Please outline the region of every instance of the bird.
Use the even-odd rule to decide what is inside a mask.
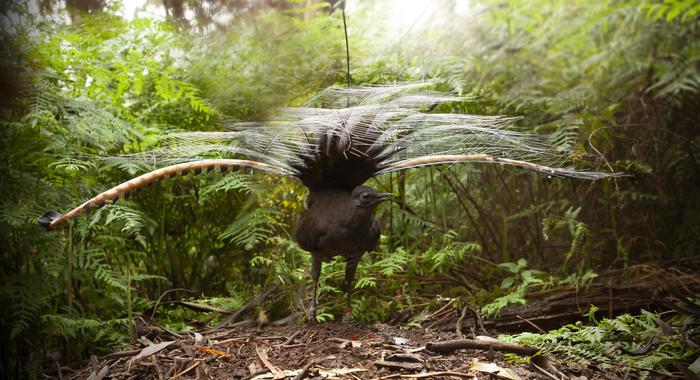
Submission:
[[[127,159],[166,165],[120,184],[90,199],[63,215],[54,211],[47,211],[37,221],[48,230],[53,230],[92,208],[97,208],[150,184],[178,174],[211,170],[250,169],[294,178],[308,189],[304,210],[299,217],[294,237],[298,245],[311,254],[313,287],[308,314],[309,322],[316,319],[318,284],[322,263],[340,255],[347,261],[343,285],[346,301],[344,320],[350,320],[352,315],[351,293],[358,264],[365,253],[376,249],[381,232],[380,224],[373,215],[377,207],[393,196],[364,185],[369,179],[387,173],[434,165],[448,165],[469,162],[516,166],[551,176],[561,176],[593,180],[614,177],[622,174],[583,170],[561,166],[575,156],[570,148],[554,147],[553,137],[515,130],[514,125],[519,117],[493,116],[435,112],[439,105],[466,99],[433,90],[436,81],[418,82],[351,87],[331,86],[310,99],[304,106],[282,108],[264,122],[225,122],[223,132],[180,132],[166,133],[161,146],[143,153],[126,156]]]
[[[343,290],[346,294],[346,304],[344,312],[344,320],[350,320],[352,311],[351,297],[352,287],[357,267],[364,253],[375,249],[379,240],[381,229],[379,223],[373,216],[374,209],[382,202],[390,199],[393,195],[389,193],[383,193],[366,186],[357,186],[351,191],[333,188],[314,192],[309,195],[306,208],[299,220],[294,237],[299,246],[312,254],[312,265],[311,272],[313,283],[313,293],[309,308],[309,320],[315,320],[317,304],[317,291],[322,262],[331,260],[336,256],[343,256],[346,262]]]

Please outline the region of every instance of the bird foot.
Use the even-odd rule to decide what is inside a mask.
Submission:
[[[352,315],[352,308],[350,307],[345,307],[344,310],[344,314],[342,320],[342,322],[347,323],[351,323],[353,322]]]
[[[316,315],[316,303],[312,301],[310,304],[308,315],[307,314],[309,324],[313,324],[317,322]]]
[[[317,321],[315,313],[314,314],[310,313],[309,314],[307,317],[308,317],[307,322],[310,325],[315,324],[319,321]]]

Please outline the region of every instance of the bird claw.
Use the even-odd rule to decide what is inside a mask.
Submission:
[[[316,303],[313,301],[311,301],[309,311],[307,316],[308,318],[308,323],[312,324],[317,322],[316,315]]]
[[[308,317],[308,324],[313,324],[317,323],[316,314],[315,312],[310,312],[307,317]]]
[[[347,323],[351,323],[353,322],[352,313],[352,308],[346,307],[344,310],[344,316],[343,314],[342,322]]]

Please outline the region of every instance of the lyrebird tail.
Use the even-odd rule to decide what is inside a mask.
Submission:
[[[429,112],[439,104],[464,100],[427,90],[432,82],[384,86],[374,86],[350,88],[331,87],[312,99],[306,107],[285,108],[265,123],[234,123],[226,125],[226,131],[174,133],[167,136],[163,147],[130,158],[146,157],[157,162],[185,162],[145,174],[98,195],[65,215],[49,213],[43,215],[39,222],[50,229],[73,218],[90,207],[97,206],[179,171],[196,170],[211,167],[247,167],[296,178],[312,191],[331,189],[351,190],[379,174],[422,166],[466,162],[478,162],[517,166],[551,175],[590,179],[612,177],[620,174],[579,170],[560,166],[570,160],[571,153],[565,148],[554,148],[550,137],[515,131],[509,128],[517,118],[509,117]],[[223,159],[201,160],[209,157],[223,157]],[[245,157],[247,160],[236,160],[232,157]]]
[[[64,223],[71,220],[92,208],[100,208],[110,201],[114,202],[132,192],[169,177],[190,172],[198,173],[216,169],[224,171],[230,169],[251,168],[282,175],[290,175],[285,169],[258,162],[247,160],[222,159],[218,160],[203,160],[172,165],[152,171],[120,184],[92,198],[63,215],[51,210],[46,212],[38,219],[38,223],[46,229],[51,230]]]

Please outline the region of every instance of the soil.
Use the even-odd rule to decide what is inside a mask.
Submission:
[[[101,380],[108,379],[386,379],[398,378],[429,379],[603,379],[636,378],[625,370],[634,362],[611,372],[594,366],[581,367],[562,357],[535,355],[528,361],[512,353],[528,351],[526,347],[504,347],[491,342],[488,349],[461,349],[437,353],[434,343],[464,338],[462,334],[476,340],[480,347],[499,332],[519,332],[535,328],[539,330],[553,328],[580,319],[584,312],[579,305],[601,304],[601,312],[611,316],[641,309],[662,311],[676,300],[700,291],[698,273],[644,266],[632,268],[633,280],[623,281],[620,271],[601,276],[601,281],[582,288],[562,287],[528,294],[529,305],[505,308],[498,317],[483,321],[477,312],[465,305],[461,312],[448,303],[422,321],[422,326],[408,329],[399,326],[407,317],[393,318],[394,324],[363,325],[350,323],[286,324],[292,317],[260,327],[253,318],[236,323],[230,327],[189,333],[169,331],[143,315],[137,318],[137,341],[131,350],[117,352],[68,367],[59,367],[55,362],[44,374],[44,378]],[[179,306],[199,311],[227,312],[210,306],[181,302]],[[248,315],[246,306],[225,319],[231,321],[238,316]],[[657,372],[647,373],[646,379],[668,378]],[[693,374],[681,367],[678,378]],[[261,296],[248,303],[254,306],[265,298]]]
[[[95,380],[104,378],[119,379],[268,379],[276,378],[325,379],[372,379],[415,378],[438,379],[481,378],[552,379],[551,371],[546,374],[531,364],[515,364],[506,360],[504,352],[462,349],[449,354],[432,353],[425,348],[426,343],[458,339],[454,332],[425,330],[421,328],[407,329],[386,325],[365,326],[343,323],[326,323],[274,327],[270,326],[260,329],[253,327],[236,327],[177,340],[154,353],[159,343],[142,340],[143,349],[111,354],[99,359],[93,357],[89,364],[78,370],[63,369],[62,378]],[[570,378],[605,378],[604,374],[588,369],[569,367],[561,370]],[[551,364],[540,361],[540,368],[558,371]]]

